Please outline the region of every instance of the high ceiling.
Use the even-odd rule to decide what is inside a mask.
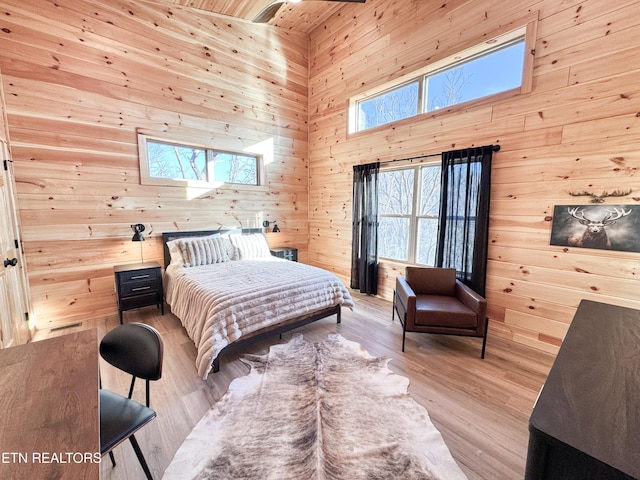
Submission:
[[[362,4],[352,4],[333,1],[303,1],[299,3],[284,3],[276,15],[268,24],[282,28],[305,32],[309,33],[329,17],[345,6],[353,5],[362,6]],[[163,3],[179,5],[203,10],[229,16],[251,20],[265,7],[273,2],[271,0],[159,0]]]

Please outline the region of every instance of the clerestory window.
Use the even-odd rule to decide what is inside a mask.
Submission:
[[[522,27],[496,37],[433,63],[396,81],[361,93],[351,98],[349,108],[349,133],[354,133],[455,105],[476,100],[505,92],[523,93],[529,89],[532,66],[532,62],[527,60],[525,53],[532,40],[526,38],[528,31],[534,32],[534,28]]]
[[[200,186],[207,187],[227,184],[239,186],[257,186],[261,184],[262,178],[262,156],[253,153],[225,151],[199,145],[178,143],[152,138],[140,133],[138,137],[141,177],[142,184]]]

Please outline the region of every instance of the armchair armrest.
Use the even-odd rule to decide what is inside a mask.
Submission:
[[[475,312],[478,317],[479,326],[484,324],[484,321],[486,317],[487,307],[486,299],[481,296],[476,292],[456,278],[456,297],[464,304]]]
[[[396,302],[396,306],[399,315],[406,314],[407,317],[415,315],[416,305],[416,295],[404,276],[398,276],[396,279],[396,288],[395,292]]]

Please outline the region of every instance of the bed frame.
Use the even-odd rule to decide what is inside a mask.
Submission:
[[[220,367],[219,359],[222,353],[240,348],[250,343],[254,343],[267,336],[276,334],[280,335],[285,332],[333,315],[337,317],[337,324],[341,324],[341,304],[317,311],[302,317],[296,317],[274,325],[268,326],[246,335],[222,349],[212,363],[212,372],[215,373],[219,371]],[[244,234],[263,233],[262,228],[242,228],[244,229],[224,230],[192,231],[166,232],[162,233],[162,239],[164,255],[164,267],[166,268],[170,262],[170,255],[167,242],[181,238],[189,237],[206,236],[218,233],[223,234],[240,233]]]

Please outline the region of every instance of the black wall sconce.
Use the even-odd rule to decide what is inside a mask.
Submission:
[[[272,233],[276,233],[280,232],[280,230],[276,223],[278,221],[272,221],[264,220],[263,223],[263,227],[266,228],[267,228],[273,223]]]
[[[142,224],[132,224],[131,227],[134,231],[135,232],[132,238],[132,241],[136,242],[137,241],[143,241],[145,240],[143,235],[142,234],[145,230],[145,226]]]
[[[134,234],[131,240],[133,242],[141,242],[145,241],[145,239],[142,233],[143,232],[145,231],[145,226],[142,224],[132,224],[131,227],[134,230]],[[144,263],[143,256],[142,243],[140,243],[141,263]]]

